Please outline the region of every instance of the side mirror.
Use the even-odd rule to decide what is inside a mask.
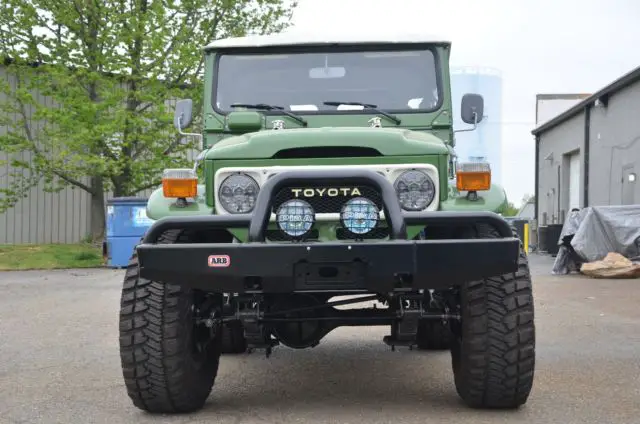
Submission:
[[[192,121],[192,99],[183,99],[178,101],[177,101],[174,114],[174,125],[177,130],[180,131],[190,125]]]
[[[462,97],[461,104],[461,115],[462,121],[468,124],[476,124],[481,122],[483,118],[484,112],[484,104],[483,97],[478,94],[467,93]]]

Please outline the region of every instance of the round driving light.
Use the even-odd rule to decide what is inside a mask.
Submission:
[[[398,198],[400,204],[403,209],[409,211],[420,211],[426,208],[433,200],[435,196],[435,185],[431,177],[424,172],[417,170],[411,170],[402,173],[396,180],[394,185]]]
[[[346,202],[341,211],[341,222],[346,229],[352,233],[360,235],[365,234],[373,230],[377,225],[379,218],[379,210],[373,201],[362,197],[357,197]]]
[[[281,231],[292,237],[301,237],[311,230],[315,220],[315,214],[313,209],[310,204],[302,200],[295,199],[284,202],[278,209],[276,213],[276,222]]]
[[[223,181],[219,188],[218,193],[219,200],[223,208],[230,213],[248,213],[253,211],[259,190],[259,186],[255,180],[247,174],[242,173],[238,173],[229,176]]]

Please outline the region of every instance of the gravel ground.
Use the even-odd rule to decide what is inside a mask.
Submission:
[[[316,348],[299,352],[278,346],[269,360],[259,354],[223,357],[215,389],[202,412],[179,416],[153,416],[133,408],[122,383],[117,341],[117,320],[122,270],[93,270],[0,272],[0,423],[342,423],[492,423],[625,423],[640,423],[640,280],[592,280],[579,276],[550,276],[552,258],[532,256],[536,302],[537,338],[537,366],[533,392],[527,404],[517,411],[475,411],[462,405],[454,390],[449,353],[422,353],[401,348],[393,352],[380,341],[389,329],[382,327],[344,328],[333,332]]]

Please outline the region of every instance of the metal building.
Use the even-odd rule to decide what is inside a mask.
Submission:
[[[636,181],[640,168],[640,66],[534,129],[532,133],[535,137],[535,194],[536,202],[535,215],[540,225],[563,223],[571,209],[592,206],[640,204],[640,184]]]
[[[563,94],[556,93],[552,94],[540,94],[536,95],[536,107],[535,112],[536,116],[535,125],[539,126],[554,118],[588,97],[592,94],[590,93],[583,93],[573,94],[561,93]]]
[[[463,67],[451,67],[451,79],[454,122],[454,129],[459,130],[469,128],[468,124],[463,123],[459,116],[459,112],[462,96],[467,93],[477,93],[483,96],[485,105],[484,112],[485,117],[476,130],[467,132],[457,132],[455,136],[458,159],[462,161],[487,161],[491,164],[493,180],[498,183],[502,182],[502,92],[502,76],[498,70],[490,68],[465,66]]]

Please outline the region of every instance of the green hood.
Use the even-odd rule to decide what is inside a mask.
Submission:
[[[444,142],[435,136],[425,132],[421,132],[400,128],[384,128],[340,127],[338,128],[309,128],[274,130],[268,130],[226,138],[212,146],[206,154],[206,159],[247,159],[270,158],[282,150],[294,148],[347,146],[352,147],[364,147],[374,149],[384,156],[400,156],[434,154],[448,155],[448,149]]]

